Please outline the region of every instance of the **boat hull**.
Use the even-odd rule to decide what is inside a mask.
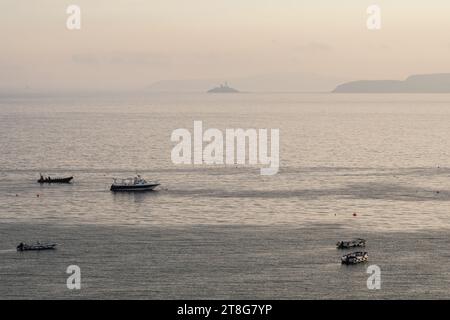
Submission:
[[[368,253],[366,252],[355,252],[342,256],[341,259],[341,263],[343,264],[350,265],[362,263],[368,261]]]
[[[49,179],[51,180],[45,179],[40,179],[39,178],[38,183],[42,184],[47,183],[49,184],[54,183],[70,183],[73,179],[73,177],[66,177],[68,178],[63,178]]]
[[[356,240],[346,241],[339,241],[336,245],[337,248],[340,249],[347,249],[359,247],[365,247],[366,243],[366,240],[362,239],[354,239]]]
[[[51,250],[55,250],[56,248],[56,244],[50,244],[46,245],[27,245],[19,246],[17,247],[17,251],[36,251]]]
[[[148,184],[146,185],[132,185],[128,186],[120,185],[112,185],[110,189],[111,191],[116,192],[135,192],[152,191],[158,186],[160,185],[158,184]]]

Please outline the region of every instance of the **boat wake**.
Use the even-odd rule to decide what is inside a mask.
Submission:
[[[8,253],[17,251],[14,249],[2,249],[4,250],[0,250],[0,254],[5,253],[5,254]]]

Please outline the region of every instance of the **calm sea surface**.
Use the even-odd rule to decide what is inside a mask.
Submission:
[[[237,94],[233,95],[181,94],[153,94],[128,97],[64,97],[0,98],[0,298],[285,298],[289,299],[348,298],[450,298],[450,95]],[[169,141],[173,130],[183,127],[193,132],[193,120],[202,120],[204,129],[251,128],[280,129],[280,172],[274,176],[261,176],[258,166],[173,165],[170,156],[175,143]],[[358,236],[367,238],[370,263],[345,268],[338,263],[341,252],[334,248],[335,241]],[[142,194],[113,194],[108,190],[113,177],[128,177],[137,173],[162,183],[157,192]],[[20,241],[57,241],[60,245],[58,251],[17,253],[14,248]],[[72,292],[66,288],[66,267],[73,263],[82,269],[82,290]],[[40,172],[53,176],[74,175],[74,184],[41,186],[36,182]],[[376,263],[382,270],[382,289],[368,291],[366,267]]]

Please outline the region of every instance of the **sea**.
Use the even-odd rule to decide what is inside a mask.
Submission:
[[[450,95],[414,94],[252,93],[226,94],[186,93],[137,93],[106,95],[33,95],[0,97],[0,299],[450,299]],[[276,175],[261,175],[260,165],[175,164],[170,154],[177,143],[170,139],[175,129],[186,129],[194,134],[194,121],[202,121],[203,129],[278,129],[280,168]],[[161,184],[153,193],[112,193],[109,189],[114,178],[127,178],[138,174]],[[364,237],[369,260],[359,265],[342,265],[339,258],[352,250],[336,250],[336,241]],[[17,252],[15,248],[20,242],[32,243],[37,241],[58,243],[55,251]],[[36,182],[41,173],[52,177],[74,176],[73,183],[65,185],[41,185]],[[67,286],[71,276],[69,265],[80,267],[80,289]]]

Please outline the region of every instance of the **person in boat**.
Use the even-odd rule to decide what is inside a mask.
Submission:
[[[22,242],[16,247],[20,250],[22,250],[24,246],[24,243]]]

